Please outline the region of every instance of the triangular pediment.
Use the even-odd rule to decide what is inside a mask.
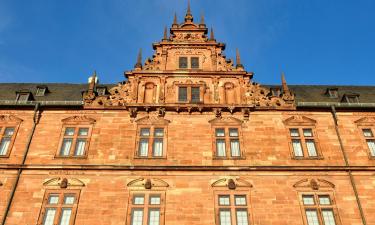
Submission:
[[[82,116],[80,115],[78,116],[73,116],[63,119],[62,122],[66,124],[73,123],[87,123],[91,124],[96,122],[96,120],[92,118],[86,116]]]
[[[243,121],[234,117],[219,117],[211,120],[208,122],[212,125],[227,125],[225,126],[235,125],[237,126],[242,124],[243,122]]]
[[[0,123],[21,123],[23,120],[15,116],[11,115],[0,115]]]
[[[288,126],[313,126],[315,125],[317,121],[308,117],[300,115],[296,115],[292,116],[283,121],[284,124]]]
[[[374,126],[375,124],[375,117],[364,117],[360,119],[355,121],[354,123],[355,123],[360,126]]]
[[[230,189],[234,189],[238,187],[252,188],[253,186],[250,182],[240,178],[233,178],[227,177],[229,178],[223,178],[213,182],[211,185],[214,188],[226,187]]]
[[[163,180],[155,178],[139,178],[137,179],[132,180],[126,185],[129,187],[146,189],[159,188],[165,188],[169,187],[169,184]]]
[[[81,187],[85,186],[85,183],[82,181],[76,178],[62,178],[58,177],[56,178],[48,179],[42,184],[45,186],[53,186],[62,187],[62,189],[65,184],[66,186],[67,187]]]
[[[137,124],[144,125],[166,125],[170,123],[170,121],[162,117],[154,116],[148,116],[141,118],[135,121]]]
[[[327,189],[331,189],[335,188],[335,185],[332,183],[326,180],[322,179],[307,179],[307,178],[299,181],[294,184],[293,187],[298,188],[305,188],[315,190],[319,190],[320,188]]]

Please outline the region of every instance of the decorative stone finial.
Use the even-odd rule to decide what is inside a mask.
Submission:
[[[202,12],[201,16],[200,25],[205,25],[204,15]]]
[[[236,189],[236,185],[233,179],[229,179],[228,182],[228,187],[231,191],[232,190]]]
[[[188,0],[188,5],[186,14],[185,18],[185,22],[193,22],[193,17],[191,13],[190,4],[190,0]]]
[[[134,67],[134,68],[138,69],[142,69],[142,49],[140,49],[138,54],[137,61]]]
[[[282,89],[283,93],[288,93],[289,91],[289,89],[287,85],[284,72],[282,72]]]
[[[177,18],[177,14],[175,11],[173,23],[172,25],[173,27],[178,26]]]
[[[240,55],[238,48],[236,50],[236,68],[243,68],[243,66],[241,62]]]
[[[64,189],[68,187],[68,182],[67,178],[63,178],[60,184],[60,188],[63,188]]]
[[[215,40],[214,36],[214,32],[212,27],[211,26],[210,39],[210,40],[214,41]]]
[[[168,40],[167,31],[167,26],[165,26],[164,31],[163,41],[164,41]]]

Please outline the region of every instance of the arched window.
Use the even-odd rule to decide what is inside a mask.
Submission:
[[[235,92],[233,83],[228,82],[224,84],[225,94],[225,103],[228,104],[234,104],[235,102]]]
[[[153,103],[154,101],[154,91],[155,85],[152,83],[146,83],[145,87],[144,102],[145,103]]]

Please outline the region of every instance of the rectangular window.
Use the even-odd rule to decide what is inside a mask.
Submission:
[[[224,157],[237,158],[241,157],[240,143],[239,134],[238,128],[227,128],[223,127],[225,128],[215,128],[215,132],[216,154],[214,154],[218,157]]]
[[[293,155],[296,158],[317,158],[319,157],[317,147],[315,140],[314,135],[312,128],[290,128],[289,131],[291,140],[291,144]]]
[[[247,195],[243,194],[239,195],[231,194],[227,194],[223,195],[219,194],[217,198],[217,204],[216,208],[218,213],[218,220],[220,225],[247,225],[249,224],[249,220],[247,199]]]
[[[191,57],[191,69],[198,69],[199,67],[199,57]]]
[[[56,225],[54,224],[63,225],[73,225],[77,208],[78,201],[79,195],[79,190],[47,190],[45,194],[45,198],[43,202],[38,224],[47,225]]]
[[[188,66],[187,57],[179,57],[179,68],[184,69],[186,69]]]
[[[334,211],[334,205],[332,205],[332,200],[330,195],[324,194],[323,195],[317,194],[310,194],[306,195],[302,195],[302,204],[304,208],[305,212],[305,218],[308,225],[322,225],[320,224],[329,225],[336,225],[336,221]]]
[[[58,156],[65,157],[84,157],[86,154],[90,132],[90,128],[88,127],[65,127]]]
[[[190,86],[179,86],[178,89],[178,101],[184,103],[200,103],[201,101],[201,96],[200,98],[201,92],[201,87],[199,86],[194,86],[188,85]]]
[[[15,99],[19,102],[25,102],[29,100],[30,93],[20,93],[17,95],[17,99]]]
[[[162,213],[164,209],[163,201],[163,194],[159,193],[154,193],[134,193],[132,196],[132,200],[129,209],[131,213],[131,218],[128,224],[135,225],[163,225],[163,215]]]
[[[164,148],[165,144],[165,129],[160,127],[148,127],[146,128],[140,128],[139,132],[138,151],[136,155],[136,156],[140,157],[151,158],[158,158],[165,157],[165,152]]]
[[[198,87],[191,87],[191,101],[192,103],[196,103],[200,102],[200,88]]]
[[[178,101],[181,102],[186,102],[188,101],[187,96],[187,87],[179,87],[178,97]]]
[[[46,91],[46,88],[44,87],[37,87],[36,95],[34,96],[44,96]]]
[[[362,129],[362,132],[367,144],[369,151],[369,153],[371,157],[375,157],[375,139],[371,128],[366,128]]]
[[[9,149],[14,138],[13,138],[15,134],[15,127],[0,127],[0,156],[7,156],[10,150],[11,149]]]

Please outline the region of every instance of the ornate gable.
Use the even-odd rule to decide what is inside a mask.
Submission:
[[[96,92],[97,80],[96,73],[91,77],[88,90],[84,93],[83,98],[86,108],[121,108],[136,107],[138,111],[145,110],[155,110],[159,107],[165,107],[167,111],[171,110],[179,112],[185,107],[190,112],[195,110],[200,112],[205,111],[211,111],[215,107],[224,107],[228,109],[234,108],[241,112],[243,108],[280,110],[295,109],[294,95],[287,85],[283,74],[280,94],[274,95],[268,87],[264,87],[252,81],[253,73],[245,71],[238,49],[234,60],[227,58],[224,53],[225,44],[216,41],[213,29],[209,33],[203,16],[199,22],[195,22],[189,5],[184,20],[181,24],[176,15],[169,30],[165,27],[163,37],[160,41],[153,44],[154,54],[143,62],[141,50],[139,53],[133,70],[125,73],[127,80],[108,90],[108,95],[100,95]],[[179,101],[179,88],[186,85],[186,101]],[[199,87],[200,95],[198,100],[192,101],[192,87]]]
[[[283,121],[284,124],[288,126],[313,126],[315,125],[317,121],[313,119],[309,118],[305,116],[299,115],[294,115]]]
[[[239,187],[251,188],[254,186],[249,182],[240,178],[222,178],[212,183],[211,186],[215,188],[226,187],[229,189],[235,189]]]

